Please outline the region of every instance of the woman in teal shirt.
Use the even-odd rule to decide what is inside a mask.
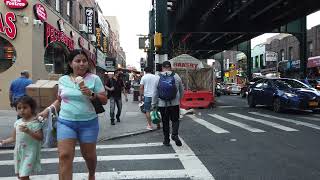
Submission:
[[[107,98],[103,84],[100,78],[96,75],[90,72],[88,57],[86,53],[82,50],[73,50],[68,57],[68,71],[65,76],[62,76],[59,81],[58,99],[50,106],[55,106],[56,109],[60,109],[59,118],[57,125],[57,134],[59,158],[59,180],[72,180],[72,166],[75,153],[75,146],[77,141],[79,141],[82,155],[84,158],[89,171],[89,180],[93,180],[95,177],[95,173],[97,161],[96,148],[96,143],[99,130],[98,117],[91,102],[92,99],[97,98],[105,105],[107,102]],[[47,117],[49,110],[47,109],[39,114],[39,116]],[[79,83],[79,79],[83,79],[84,85]]]

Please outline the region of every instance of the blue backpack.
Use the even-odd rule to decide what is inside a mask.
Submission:
[[[172,74],[170,75],[165,74],[167,75],[160,74],[160,77],[158,86],[159,98],[165,101],[170,101],[175,99],[176,97],[177,92],[177,88],[175,82],[174,73],[170,73]]]

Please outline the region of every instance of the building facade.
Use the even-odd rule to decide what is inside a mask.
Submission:
[[[94,1],[68,1],[49,0],[45,1],[28,1],[28,6],[16,8],[4,5],[0,6],[0,12],[3,18],[1,22],[4,28],[0,28],[0,49],[2,49],[0,56],[0,83],[2,91],[0,93],[0,109],[9,109],[9,88],[12,80],[20,76],[20,72],[28,69],[34,82],[39,79],[48,79],[50,74],[63,74],[66,70],[66,60],[68,52],[72,50],[81,48],[85,50],[91,59],[90,63],[93,68],[96,64],[96,52],[94,42],[90,40],[85,28],[80,30],[80,24],[86,23],[82,16],[86,16],[85,12],[85,8],[90,7],[94,8]]]

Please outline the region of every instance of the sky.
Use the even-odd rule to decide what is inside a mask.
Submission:
[[[138,49],[138,35],[140,34],[147,35],[149,27],[149,10],[151,10],[151,0],[99,0],[99,3],[104,15],[107,16],[116,16],[119,22],[120,28],[120,44],[123,48],[126,54],[127,59],[127,65],[135,66],[138,70],[140,67],[139,63],[141,57],[146,57],[145,53],[141,50]],[[307,17],[307,28],[309,29],[314,26],[320,24],[320,11],[312,14]],[[267,38],[268,38],[276,34],[269,33],[257,37],[251,40],[251,46],[253,47],[258,44],[265,42]]]
[[[98,0],[99,3],[104,15],[107,16],[116,16],[119,22],[120,28],[120,44],[123,48],[126,54],[127,67],[129,65],[135,66],[138,70],[140,67],[140,57],[146,57],[145,53],[141,50],[138,49],[138,35],[140,34],[147,35],[149,30],[149,12],[151,9],[151,0]]]

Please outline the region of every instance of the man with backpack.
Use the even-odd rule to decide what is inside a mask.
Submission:
[[[182,83],[182,81],[178,74],[171,71],[171,64],[168,60],[162,63],[162,71],[157,77],[156,85],[158,85],[155,91],[152,102],[153,108],[157,108],[158,107],[161,114],[163,126],[163,130],[164,138],[163,144],[170,147],[170,132],[169,121],[172,120],[172,132],[171,139],[175,142],[177,146],[181,146],[182,144],[178,136],[180,111],[179,103],[180,105],[180,100],[183,96],[184,89]]]

